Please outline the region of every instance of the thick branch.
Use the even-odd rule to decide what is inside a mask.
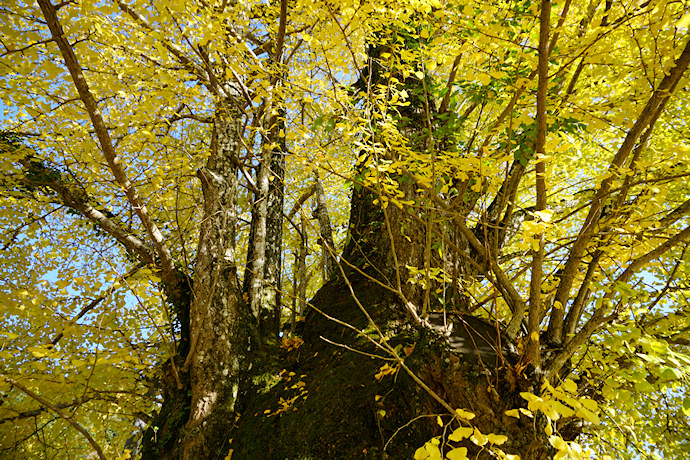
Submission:
[[[452,89],[453,84],[455,81],[457,70],[461,62],[462,57],[462,53],[459,53],[456,57],[452,65],[450,73],[447,80],[444,99],[443,99],[438,111],[439,114],[443,114],[447,112],[449,106]]]
[[[549,57],[548,40],[549,33],[551,4],[550,0],[542,0],[540,20],[539,56],[538,69],[537,105],[536,122],[537,126],[536,139],[536,161],[535,165],[536,205],[536,211],[544,211],[546,207],[546,170],[543,158],[546,154],[545,147],[547,128],[546,101],[548,85],[548,61]],[[544,234],[540,233],[537,237],[539,239],[538,248],[533,254],[531,270],[530,294],[528,324],[529,340],[527,350],[527,357],[535,366],[539,366],[539,326],[541,318],[541,287],[543,275],[544,249]],[[515,311],[507,332],[515,334],[522,321],[524,312]]]
[[[605,308],[602,307],[595,311],[591,318],[587,321],[583,327],[558,353],[550,362],[545,371],[546,376],[553,382],[560,370],[574,354],[594,333],[601,325],[616,318],[616,314],[605,316]]]
[[[161,261],[163,270],[169,273],[174,271],[174,266],[171,254],[165,244],[163,236],[151,219],[146,208],[142,203],[138,194],[126,175],[124,168],[114,149],[109,133],[95,99],[91,92],[84,76],[83,71],[60,23],[54,6],[47,0],[37,0],[40,6],[53,38],[58,46],[82,101],[87,111],[109,167],[118,183],[123,189],[129,202],[138,216],[155,245],[157,254]]]
[[[651,261],[659,257],[678,244],[681,243],[690,237],[690,225],[659,246],[634,260],[618,278],[614,284],[617,282],[627,282],[638,270]],[[613,290],[612,290],[606,295],[611,298]]]
[[[503,211],[512,200],[518,188],[526,168],[516,159],[511,165],[507,179],[503,181],[499,190],[489,206],[487,210],[486,216],[489,226],[498,225],[501,219],[501,214]],[[501,245],[500,231],[497,232],[498,240],[498,247]],[[508,217],[507,214],[504,219]]]
[[[301,208],[304,203],[316,192],[316,185],[314,184],[305,190],[295,203],[287,215],[287,220],[291,220],[294,216]]]
[[[287,8],[288,0],[280,0],[280,14],[278,32],[276,39],[275,60],[278,65],[282,64],[282,59],[284,44],[285,34],[286,30],[287,12]]]
[[[51,410],[45,406],[41,406],[36,409],[21,412],[17,412],[16,415],[0,419],[0,425],[17,420],[21,420],[27,418],[36,417],[47,411]],[[93,399],[92,397],[84,397],[69,403],[58,403],[53,405],[58,409],[64,409],[79,406]]]
[[[49,188],[56,192],[65,205],[77,211],[104,231],[111,235],[126,248],[139,256],[139,260],[145,264],[153,264],[155,259],[149,246],[123,228],[109,217],[89,203],[84,193],[75,190],[56,176],[54,171],[45,166],[42,162],[24,158],[19,161],[33,177],[41,178],[38,180],[25,179],[26,184],[31,187],[44,186]]]
[[[659,221],[658,228],[664,229],[668,227],[686,215],[690,213],[690,198],[672,211],[669,214]]]
[[[565,336],[574,334],[578,323],[579,323],[585,304],[589,297],[590,293],[589,287],[598,267],[599,260],[604,253],[602,250],[598,250],[593,256],[588,267],[585,277],[579,289],[575,299],[565,319]]]

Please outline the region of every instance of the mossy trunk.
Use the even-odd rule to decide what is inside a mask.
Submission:
[[[444,428],[438,424],[437,414],[446,425],[453,417],[402,369],[376,378],[386,363],[395,368],[395,363],[371,356],[386,356],[364,336],[379,340],[367,326],[367,319],[356,303],[346,282],[339,278],[330,281],[314,298],[306,320],[303,345],[291,351],[283,351],[283,367],[273,373],[256,376],[240,410],[241,415],[230,433],[233,459],[336,459],[369,458],[412,459],[416,450],[432,438],[444,435]],[[505,415],[505,411],[526,405],[519,395],[521,391],[535,391],[530,381],[516,372],[508,352],[501,350],[494,325],[468,316],[468,332],[454,331],[446,339],[433,327],[415,327],[401,314],[404,310],[397,300],[377,284],[357,275],[347,277],[357,297],[393,345],[399,345],[408,367],[434,391],[454,408],[464,409],[477,414],[471,423],[483,433],[504,434],[510,439],[501,447],[505,452],[520,455],[524,459],[548,458],[547,442],[535,429],[534,421],[528,418],[516,419]],[[487,450],[466,442],[472,458],[489,458]],[[327,318],[324,313],[364,332],[358,333]],[[459,426],[454,421],[445,431],[446,435]]]

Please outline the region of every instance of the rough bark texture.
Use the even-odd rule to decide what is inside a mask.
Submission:
[[[278,110],[278,114],[267,122],[269,134],[262,144],[262,155],[257,176],[257,191],[252,209],[252,223],[247,252],[247,267],[243,284],[243,290],[247,295],[251,310],[258,323],[255,341],[260,348],[265,349],[267,353],[274,353],[277,346],[280,318],[282,259],[282,241],[283,225],[285,156],[286,152],[285,139],[280,135],[285,131],[283,111]]]
[[[207,166],[198,172],[204,194],[204,217],[197,258],[191,313],[192,344],[188,361],[191,384],[191,404],[189,417],[181,441],[181,457],[186,458],[205,458],[221,450],[226,439],[226,421],[232,419],[239,388],[239,382],[243,357],[248,351],[246,337],[240,324],[242,319],[240,291],[238,283],[235,253],[236,195],[237,179],[236,160],[239,138],[239,115],[230,102],[225,106],[220,106],[217,110],[214,124],[211,151]]]
[[[333,275],[337,274],[338,269],[335,253],[335,247],[325,193],[323,185],[317,172],[315,170],[315,183],[316,207],[314,211],[314,216],[318,220],[320,236],[319,243],[322,247],[323,281],[330,279]]]
[[[308,248],[307,219],[303,212],[301,215],[301,234],[300,247],[296,265],[297,273],[296,279],[297,283],[296,297],[297,303],[295,312],[299,314],[300,316],[304,314],[306,305],[306,291],[308,283],[306,260]]]
[[[255,381],[275,385],[269,388],[257,386],[244,405],[232,437],[233,458],[252,459],[289,459],[412,458],[415,451],[433,436],[443,434],[434,416],[439,413],[446,422],[450,419],[448,413],[403,371],[377,380],[375,376],[386,361],[359,354],[332,344],[337,343],[369,353],[379,353],[365,337],[322,316],[318,309],[374,337],[363,314],[356,304],[346,283],[341,278],[332,280],[318,292],[307,317],[304,335],[305,345],[287,355],[283,372],[272,381],[266,376]],[[484,433],[506,434],[510,440],[504,450],[531,459],[547,458],[544,439],[538,437],[531,420],[518,420],[504,415],[504,411],[525,404],[518,392],[535,390],[529,381],[514,371],[509,354],[501,350],[495,326],[475,318],[467,317],[466,328],[460,326],[445,339],[435,328],[414,327],[406,320],[403,307],[395,297],[375,283],[353,273],[348,279],[354,287],[356,295],[395,345],[415,348],[405,362],[428,385],[453,406],[476,412],[477,418],[472,422]],[[475,456],[479,452],[475,445],[465,444]],[[286,406],[281,403],[295,398],[294,402]],[[489,458],[485,452],[478,458]],[[459,317],[455,324],[464,324]]]
[[[264,281],[266,285],[260,320],[260,332],[263,339],[269,343],[271,348],[277,344],[277,336],[280,325],[281,291],[282,261],[282,247],[284,200],[285,157],[287,149],[285,143],[285,122],[283,110],[278,110],[277,115],[272,119],[271,136],[273,140],[269,165],[270,173],[267,200],[266,235]]]

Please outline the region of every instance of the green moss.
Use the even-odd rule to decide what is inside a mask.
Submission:
[[[262,393],[266,393],[268,392],[279,383],[281,382],[281,377],[279,374],[272,372],[265,372],[255,376],[251,379],[254,386],[258,392]]]

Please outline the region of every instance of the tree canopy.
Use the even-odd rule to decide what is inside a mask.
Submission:
[[[529,459],[505,420],[531,425],[549,455],[559,458],[677,458],[690,450],[690,253],[690,84],[690,4],[684,0],[615,1],[451,0],[273,0],[180,2],[167,0],[39,1],[5,0],[0,7],[0,146],[3,176],[0,180],[0,305],[0,455],[10,458],[125,458],[138,452],[136,431],[148,425],[145,442],[178,456],[232,456],[234,423],[243,428],[242,412],[257,409],[248,394],[283,381],[301,392],[305,379],[282,370],[300,347],[298,320],[316,316],[304,338],[336,349],[377,355],[371,386],[405,375],[438,405],[403,417],[410,423],[431,423],[427,437],[412,448],[414,458],[461,459],[470,454]],[[495,324],[489,352],[474,343],[480,361],[490,355],[512,385],[515,401],[488,384],[506,410],[500,423],[461,403],[446,386],[428,383],[433,373],[419,357],[425,335],[410,335],[404,324],[421,331],[444,329],[458,317],[475,330]],[[349,296],[362,324],[328,310],[328,294]],[[265,412],[274,421],[305,404],[309,383],[302,392]],[[357,294],[373,286],[395,299],[384,308]],[[340,326],[363,341],[335,343],[325,323]],[[379,407],[376,421],[396,416]],[[382,444],[395,440],[399,430],[391,428]],[[181,452],[168,447],[179,438]]]

